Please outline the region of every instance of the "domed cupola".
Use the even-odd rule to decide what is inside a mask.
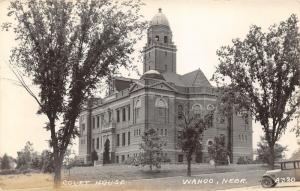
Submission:
[[[156,70],[148,70],[148,71],[144,73],[141,77],[141,79],[150,78],[150,79],[154,79],[165,80],[162,74]]]
[[[162,13],[162,9],[160,8],[159,7],[159,12],[154,16],[150,22],[150,26],[159,25],[163,25],[165,26],[170,27],[169,24],[167,17]]]

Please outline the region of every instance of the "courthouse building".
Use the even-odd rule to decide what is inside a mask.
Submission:
[[[177,49],[173,39],[172,32],[168,20],[160,8],[158,12],[152,19],[147,34],[147,41],[143,51],[144,62],[143,63],[143,74],[140,79],[134,79],[119,77],[115,78],[111,83],[109,89],[109,96],[102,98],[95,98],[86,105],[80,115],[79,124],[80,128],[79,147],[79,156],[87,163],[91,161],[91,153],[94,149],[98,154],[100,164],[103,156],[105,142],[109,142],[110,146],[110,157],[112,163],[124,163],[128,158],[136,156],[141,152],[140,147],[144,131],[149,128],[154,128],[166,143],[163,148],[163,155],[170,159],[172,163],[180,163],[186,160],[182,152],[177,143],[180,117],[179,113],[187,109],[195,113],[203,114],[215,109],[216,96],[215,89],[210,83],[200,69],[188,73],[183,75],[178,74],[176,70],[176,55]],[[225,136],[226,144],[229,144],[232,161],[236,163],[239,157],[247,157],[252,159],[252,124],[250,119],[248,120],[243,119],[241,115],[237,114],[232,116],[229,124],[223,116],[214,115],[212,127],[205,131],[202,142],[203,146],[202,151],[197,154],[197,162],[208,162],[207,146],[213,142],[216,136]],[[188,66],[188,63],[181,63]],[[196,155],[193,159],[195,162]]]

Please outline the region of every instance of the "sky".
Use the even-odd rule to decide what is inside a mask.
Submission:
[[[215,51],[223,45],[230,45],[232,39],[237,38],[243,39],[247,33],[250,26],[254,24],[260,26],[266,31],[270,25],[274,24],[286,19],[294,12],[300,19],[300,0],[190,0],[145,0],[145,5],[142,9],[142,13],[146,20],[150,20],[158,12],[158,8],[162,8],[162,11],[168,18],[173,35],[173,40],[177,48],[177,73],[182,74],[195,70],[199,68],[203,71],[207,78],[210,80],[218,63],[218,58]],[[17,152],[25,146],[26,141],[32,141],[35,150],[40,151],[49,147],[47,141],[51,135],[43,127],[47,121],[47,117],[36,114],[38,106],[34,100],[27,94],[25,90],[18,86],[14,82],[15,78],[8,66],[8,62],[11,48],[15,45],[13,34],[5,31],[0,31],[0,156],[6,153],[16,158]],[[289,150],[286,154],[288,158],[297,148],[297,140],[294,133],[287,131],[280,141],[281,145],[287,145]],[[9,0],[0,0],[0,23],[8,21],[6,14]],[[254,122],[253,129],[253,147],[255,148],[262,134],[261,126]],[[139,52],[146,42],[146,38],[137,43],[137,51],[134,55],[138,56]],[[134,63],[138,68],[140,73],[142,73],[142,63]],[[297,122],[293,121],[287,126],[292,127]],[[78,152],[78,146],[74,145],[72,149]],[[122,73],[127,76],[127,71]]]

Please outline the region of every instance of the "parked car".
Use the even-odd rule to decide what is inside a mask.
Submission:
[[[300,181],[300,160],[291,160],[289,161],[284,161],[280,162],[280,166],[281,168],[279,169],[267,171],[263,176],[261,181],[261,185],[266,188],[274,187],[279,183],[287,182],[291,182]]]

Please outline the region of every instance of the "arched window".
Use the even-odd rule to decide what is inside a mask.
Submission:
[[[155,36],[155,40],[158,41],[159,41],[159,36],[157,36],[159,35]]]
[[[156,111],[158,120],[164,122],[168,121],[167,120],[167,110],[168,106],[166,101],[162,98],[158,98],[155,103]]]
[[[192,109],[194,114],[196,117],[200,117],[201,115],[202,110],[202,106],[200,104],[197,104],[193,105]]]
[[[178,116],[178,119],[182,119],[183,117],[183,106],[182,105],[178,105],[178,114],[177,112]]]
[[[158,98],[155,103],[155,107],[162,108],[167,108],[168,106],[166,102],[163,98]]]
[[[135,116],[135,122],[140,116],[141,102],[138,98],[138,100],[136,102],[134,110]]]
[[[206,142],[206,148],[208,151],[208,148],[214,144],[214,141],[212,139],[208,139]]]
[[[207,110],[211,111],[215,109],[215,106],[212,104],[208,104],[207,106]]]

